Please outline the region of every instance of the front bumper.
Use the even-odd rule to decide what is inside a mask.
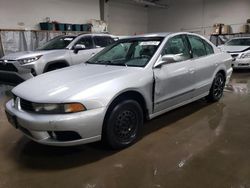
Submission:
[[[232,76],[233,68],[230,67],[227,71],[226,84],[226,85],[229,84],[231,76]]]
[[[250,58],[242,59],[240,59],[236,58],[234,62],[233,60],[232,67],[235,69],[245,69],[250,68]]]
[[[105,107],[72,114],[50,115],[45,115],[30,113],[21,110],[14,107],[14,102],[15,101],[11,100],[6,103],[6,113],[10,116],[15,117],[15,127],[22,131],[26,136],[35,141],[42,144],[60,146],[68,146],[84,144],[101,140],[102,127],[106,109]],[[71,132],[78,134],[80,136],[78,139],[66,140],[67,141],[58,140],[56,136],[59,131],[61,134]],[[9,120],[12,124],[14,122]]]

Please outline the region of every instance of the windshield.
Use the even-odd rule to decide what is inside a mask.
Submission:
[[[241,39],[233,39],[227,42],[226,45],[231,46],[250,46],[250,38],[243,38]]]
[[[155,37],[151,38],[144,38],[126,39],[120,40],[115,43],[112,45],[106,48],[98,54],[89,60],[87,63],[94,64],[112,65],[123,66],[127,66],[142,67],[146,66],[158,48],[163,38]]]
[[[37,49],[38,50],[49,50],[64,49],[77,37],[71,36],[59,36],[61,37],[57,37],[49,41],[42,46]]]

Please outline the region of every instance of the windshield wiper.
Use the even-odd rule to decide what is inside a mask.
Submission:
[[[111,61],[107,60],[108,61],[100,60],[99,61],[91,62],[87,61],[86,63],[90,64],[94,64],[109,65],[124,66],[125,66],[127,67],[126,63],[115,63]]]

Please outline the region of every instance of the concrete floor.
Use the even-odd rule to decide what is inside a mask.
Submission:
[[[21,133],[10,126],[6,119],[3,106],[9,97],[9,88],[0,85],[0,187],[6,188],[11,187],[25,188],[32,187],[51,187],[112,188],[116,187],[133,188],[141,187],[146,188],[176,187],[205,188],[250,188],[250,182],[250,71],[241,71],[233,74],[231,84],[227,89],[222,100],[218,103],[208,104],[203,100],[198,101],[173,111],[146,123],[144,137],[137,143],[131,147],[120,151],[110,151],[104,148],[98,143],[75,147],[62,148],[39,145],[23,137]]]

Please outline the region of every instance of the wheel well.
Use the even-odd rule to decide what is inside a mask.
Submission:
[[[135,91],[129,91],[125,92],[116,97],[109,106],[107,112],[105,116],[105,121],[107,117],[107,115],[119,102],[130,99],[137,101],[140,105],[143,111],[143,113],[144,119],[148,119],[148,112],[145,100],[143,96],[139,92]]]
[[[58,68],[62,68],[67,67],[70,65],[68,63],[63,61],[58,61],[60,62],[52,62],[48,63],[44,69],[44,72],[47,72],[50,68],[54,67],[53,68],[55,67]]]
[[[226,74],[224,70],[219,70],[221,71],[217,72],[223,74],[223,75],[226,80]]]

